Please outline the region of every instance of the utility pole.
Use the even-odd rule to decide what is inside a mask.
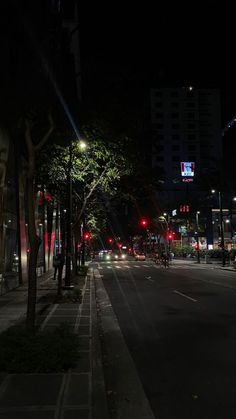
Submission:
[[[199,239],[199,217],[200,211],[197,211],[196,214],[196,219],[197,235],[197,262],[200,263],[200,254]]]

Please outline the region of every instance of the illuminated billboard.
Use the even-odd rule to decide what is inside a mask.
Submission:
[[[181,176],[184,177],[192,177],[194,176],[195,166],[195,162],[181,162]]]

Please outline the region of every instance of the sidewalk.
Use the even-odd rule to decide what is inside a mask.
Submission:
[[[48,374],[0,374],[0,419],[52,419],[72,419],[77,418],[84,419],[101,418],[108,419],[108,414],[103,376],[100,359],[100,344],[98,336],[95,295],[93,279],[90,273],[86,278],[81,304],[71,303],[53,304],[49,310],[46,304],[40,302],[41,297],[56,291],[56,283],[50,274],[46,280],[40,283],[38,294],[37,319],[43,330],[54,327],[62,322],[68,322],[80,336],[79,359],[78,366],[66,373]],[[1,331],[24,319],[26,313],[27,291],[26,286],[18,289],[0,297],[0,309]]]
[[[85,282],[81,304],[75,303],[68,303],[54,304],[49,307],[42,303],[42,297],[56,291],[56,283],[52,278],[52,274],[47,274],[47,278],[42,279],[38,288],[37,321],[43,329],[50,329],[63,322],[68,322],[79,335],[79,361],[77,367],[65,373],[49,374],[0,374],[0,419],[106,419],[113,418],[132,419],[155,419],[143,390],[132,359],[129,353],[98,271],[91,265]],[[18,289],[0,297],[0,309],[1,331],[24,319],[26,313],[27,291],[26,286]],[[112,375],[114,372],[114,386],[113,391],[116,395],[115,415],[108,406],[110,391],[105,386],[103,366],[103,357],[101,345],[101,339],[106,344],[110,354],[109,359]]]
[[[236,269],[231,265],[222,266],[222,262],[220,261],[210,260],[212,261],[207,262],[203,259],[202,258],[199,264],[196,260],[196,259],[187,258],[185,259],[180,259],[174,258],[171,262],[171,264],[172,266],[179,265],[194,266],[204,268],[220,269],[232,271],[236,273]]]

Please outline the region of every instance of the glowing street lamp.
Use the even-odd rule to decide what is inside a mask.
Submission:
[[[71,173],[72,175],[73,157],[73,144],[70,140],[69,149],[69,157],[67,169],[67,198],[66,221],[66,260],[65,283],[65,288],[72,288],[71,281],[71,272],[72,250],[72,178]],[[79,141],[78,145],[82,152],[87,148],[87,144],[83,141]]]
[[[86,142],[85,142],[81,140],[79,143],[79,147],[83,152],[87,147],[87,146]]]

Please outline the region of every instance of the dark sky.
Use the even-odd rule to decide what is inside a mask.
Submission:
[[[105,6],[100,4],[87,4],[80,7],[80,36],[82,60],[82,66],[92,69],[92,77],[102,85],[105,79],[112,77],[125,79],[140,85],[151,86],[176,84],[181,85],[191,83],[204,87],[218,87],[222,90],[223,102],[223,117],[227,120],[236,113],[236,88],[235,84],[236,64],[234,63],[235,39],[234,29],[235,21],[233,10],[220,2],[212,1],[151,2],[133,3],[133,8],[129,3],[111,2]]]

